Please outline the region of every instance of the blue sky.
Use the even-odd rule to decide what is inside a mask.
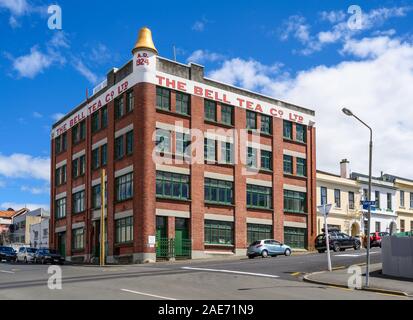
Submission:
[[[49,204],[49,185],[50,127],[60,114],[66,113],[83,100],[87,88],[92,89],[112,67],[119,67],[131,58],[131,50],[140,27],[150,26],[159,54],[172,59],[175,44],[180,62],[194,61],[204,65],[209,76],[315,109],[318,117],[318,169],[336,172],[341,158],[349,158],[354,171],[366,171],[366,132],[355,123],[339,114],[339,106],[344,103],[375,124],[377,139],[375,154],[375,174],[383,171],[413,178],[413,171],[408,164],[410,155],[406,147],[413,138],[412,126],[405,120],[413,116],[409,102],[413,97],[407,84],[413,79],[413,69],[409,59],[413,57],[412,40],[413,12],[410,1],[264,1],[195,1],[156,2],[116,1],[61,1],[57,3],[62,9],[62,30],[49,30],[47,7],[53,2],[29,0],[0,0],[0,84],[0,208],[10,205],[17,206],[26,204],[32,207]],[[347,8],[356,3],[362,10],[363,24],[361,30],[349,30],[347,22],[351,17]]]

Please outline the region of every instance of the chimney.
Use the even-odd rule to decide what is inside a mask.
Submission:
[[[347,178],[347,180],[350,176],[349,163],[350,163],[347,159],[343,159],[340,163],[340,176],[343,178]]]

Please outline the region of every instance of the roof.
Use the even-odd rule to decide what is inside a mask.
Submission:
[[[8,210],[6,211],[0,211],[0,218],[12,218],[15,214],[16,212],[13,210]]]
[[[395,180],[401,180],[413,183],[413,180],[412,179],[404,178],[401,177],[388,174],[384,174],[383,176],[386,180],[387,181],[393,182],[394,184]]]

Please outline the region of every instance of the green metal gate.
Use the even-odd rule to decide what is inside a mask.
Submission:
[[[307,246],[307,230],[302,228],[298,228],[286,227],[284,229],[284,243],[292,248],[299,249],[305,249]]]

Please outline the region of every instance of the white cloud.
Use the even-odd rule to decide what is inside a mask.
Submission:
[[[82,60],[76,58],[75,60],[74,58],[73,64],[74,68],[82,75],[92,84],[96,84],[98,80],[98,76],[89,69],[82,61]]]
[[[373,169],[376,176],[382,171],[413,179],[413,166],[411,166],[411,153],[409,147],[413,139],[413,126],[409,123],[413,116],[413,109],[411,105],[413,98],[411,87],[413,80],[413,44],[404,42],[397,45],[377,46],[374,58],[358,61],[345,61],[329,67],[322,65],[299,72],[296,76],[285,79],[280,79],[269,73],[260,72],[254,65],[250,65],[251,70],[245,73],[239,72],[236,77],[224,76],[222,80],[235,84],[249,83],[251,75],[260,80],[247,86],[248,89],[255,89],[280,99],[316,110],[317,132],[317,162],[318,169],[338,172],[339,160],[346,158],[351,160],[354,170],[366,173],[368,169],[368,130],[354,119],[346,117],[341,111],[341,107],[347,107],[373,127],[375,140]],[[367,55],[366,51],[361,50],[366,43],[381,43],[376,39],[363,40],[352,44],[352,48],[359,48],[355,52],[361,55]],[[220,77],[229,68],[225,65],[219,70],[211,73]]]
[[[53,62],[54,61],[52,57],[39,51],[36,47],[33,47],[30,53],[26,55],[16,58],[13,63],[13,68],[18,72],[19,76],[33,79],[37,75],[42,72],[46,69],[50,67]]]
[[[37,209],[42,208],[48,211],[50,207],[50,205],[48,204],[29,204],[31,203],[26,204],[11,202],[5,202],[0,204],[0,209],[6,210],[9,208],[11,208],[15,210],[19,210],[23,208],[26,208],[32,211]]]
[[[40,113],[35,111],[35,112],[32,113],[33,117],[38,119],[43,118],[43,115]]]
[[[337,11],[324,11],[320,12],[320,16],[322,20],[330,22],[331,24],[335,24],[336,23],[341,22],[347,17],[345,13],[341,10]]]
[[[55,31],[53,34],[53,36],[48,43],[49,46],[57,48],[69,48],[70,46],[68,38],[65,32],[61,31]]]
[[[7,156],[0,154],[0,175],[9,178],[24,178],[28,179],[32,178],[46,181],[50,181],[50,158],[35,157],[25,154],[14,154]]]
[[[187,59],[187,61],[190,62],[202,63],[207,62],[214,62],[225,59],[224,55],[208,51],[209,50],[195,50]]]
[[[50,187],[44,186],[46,187],[36,187],[22,186],[21,189],[21,191],[26,192],[28,192],[35,195],[45,194],[49,194],[50,190]]]
[[[401,45],[400,40],[396,39],[392,39],[386,36],[370,38],[364,38],[361,40],[350,40],[345,43],[343,48],[341,51],[342,53],[351,54],[357,57],[362,58],[374,58],[378,56],[383,54],[390,49],[400,47]]]
[[[0,8],[4,8],[8,10],[9,10],[12,15],[19,16],[23,15],[29,11],[30,7],[29,3],[25,0],[0,0]]]
[[[293,15],[288,18],[283,24],[282,30],[280,36],[283,41],[288,40],[291,35],[298,40],[303,43],[307,43],[310,39],[310,25],[307,24],[305,18],[297,15]]]
[[[205,30],[205,22],[203,21],[196,21],[192,27],[192,30],[196,31],[201,32]]]
[[[64,117],[66,115],[62,113],[56,113],[52,115],[51,116],[51,117],[53,120],[57,122],[58,121]]]

